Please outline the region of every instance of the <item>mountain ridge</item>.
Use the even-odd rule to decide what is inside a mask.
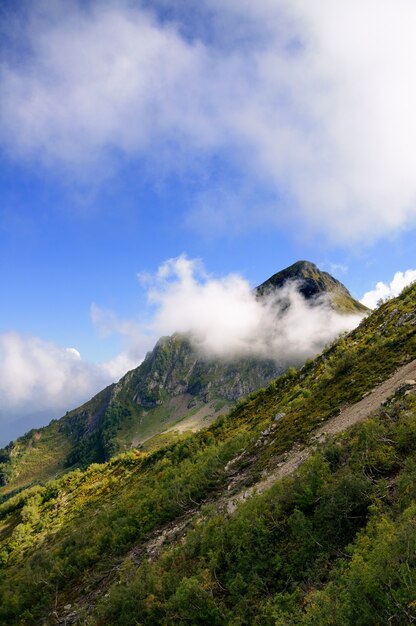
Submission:
[[[125,374],[120,380],[97,394],[90,400],[42,429],[33,429],[0,452],[0,481],[3,485],[3,493],[66,471],[72,467],[87,467],[90,463],[106,461],[117,453],[140,445],[151,446],[155,437],[155,445],[174,440],[180,432],[188,427],[192,430],[206,426],[244,396],[268,384],[284,371],[290,364],[272,359],[249,357],[228,360],[202,357],[194,347],[189,336],[177,334],[160,339],[138,367]],[[353,299],[346,288],[329,274],[320,271],[315,264],[305,261],[300,261],[275,274],[255,289],[258,299],[266,298],[292,282],[307,301],[318,301],[323,297],[331,299],[331,307],[342,313],[363,313],[363,307]]]

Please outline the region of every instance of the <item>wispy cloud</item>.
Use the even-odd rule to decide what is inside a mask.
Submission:
[[[116,381],[128,371],[138,366],[143,359],[147,351],[152,349],[158,337],[154,333],[154,329],[143,321],[125,320],[121,319],[112,311],[104,309],[93,303],[90,312],[92,322],[99,331],[101,336],[117,335],[122,338],[124,348],[122,352],[118,354],[113,358],[101,364],[102,369],[108,373],[112,380]]]
[[[344,263],[330,263],[329,265],[329,269],[330,273],[337,275],[344,275],[348,273],[348,265]]]
[[[33,336],[24,336],[16,332],[0,333],[0,395],[1,399],[0,416],[0,424],[11,423],[14,419],[41,413],[49,414],[49,418],[58,417],[65,411],[72,408],[85,401],[113,380],[105,368],[83,360],[75,348],[65,348]]]
[[[245,173],[252,185],[267,189],[286,200],[272,204],[258,219],[277,225],[287,215],[303,230],[320,230],[332,240],[349,244],[360,240],[366,242],[416,223],[416,183],[412,166],[416,159],[416,74],[415,6],[412,0],[353,0],[334,3],[328,0],[311,3],[304,0],[263,2],[203,0],[189,17],[182,9],[169,7],[172,21],[155,9],[167,5],[161,0],[148,9],[129,3],[55,3],[55,10],[32,8],[22,31],[30,54],[6,56],[0,68],[0,139],[12,155],[84,172],[86,168],[113,167],[118,155],[154,164],[158,174],[218,154]],[[239,220],[227,219],[227,206],[234,214],[238,203],[226,201],[222,218],[216,207],[207,206],[206,197],[201,206],[200,218],[216,229],[233,222],[253,223],[249,202]]]
[[[381,281],[377,283],[375,289],[366,292],[361,300],[364,305],[370,308],[376,308],[379,302],[399,295],[406,286],[416,281],[416,270],[410,269],[403,272],[400,271],[396,272],[391,282],[387,284]]]

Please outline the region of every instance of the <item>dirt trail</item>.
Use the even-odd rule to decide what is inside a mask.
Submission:
[[[264,476],[262,480],[250,487],[240,487],[240,491],[235,492],[236,486],[232,475],[226,493],[215,499],[218,508],[231,513],[237,508],[238,504],[245,500],[255,493],[260,494],[264,492],[278,480],[292,474],[317,448],[317,444],[322,442],[330,435],[335,435],[344,431],[353,425],[364,421],[380,407],[399,387],[407,382],[416,384],[416,359],[411,362],[397,369],[395,373],[368,393],[358,402],[345,408],[338,414],[326,421],[310,433],[310,442],[305,448],[296,443],[288,452],[283,455],[283,459],[273,471]],[[157,532],[146,544],[138,549],[133,549],[132,556],[136,557],[145,553],[152,558],[158,555],[164,543],[174,541],[183,536],[198,510],[194,508],[184,514],[183,518],[176,520]]]
[[[301,450],[298,443],[285,454],[285,460],[278,464],[277,468],[253,486],[234,495],[227,504],[227,512],[232,513],[240,502],[248,498],[254,493],[260,494],[272,486],[274,482],[293,473],[316,449],[316,443],[321,442],[329,435],[334,435],[344,431],[353,425],[362,422],[378,409],[389,397],[393,395],[396,389],[407,382],[416,384],[416,359],[401,367],[389,378],[377,386],[360,401],[344,409],[337,415],[331,418],[311,433],[311,444]]]
[[[414,381],[416,378],[416,359],[411,362],[401,367],[388,379],[380,384],[360,401],[342,410],[340,414],[330,419],[321,427],[317,429],[316,434],[331,435],[336,434],[346,429],[350,426],[364,420],[372,413],[380,407],[382,403],[390,397],[396,390],[401,385],[408,381]]]

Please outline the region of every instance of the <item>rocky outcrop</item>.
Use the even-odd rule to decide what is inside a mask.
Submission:
[[[256,389],[265,385],[282,373],[284,367],[271,360],[241,359],[230,361],[225,361],[203,358],[192,345],[190,339],[184,335],[177,334],[160,339],[152,352],[148,353],[142,364],[135,370],[120,381],[137,404],[148,409],[161,405],[167,398],[187,394],[206,402],[215,398],[220,398],[233,402]]]

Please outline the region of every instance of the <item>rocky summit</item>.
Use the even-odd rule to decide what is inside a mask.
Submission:
[[[343,313],[361,313],[369,311],[366,307],[352,297],[349,291],[343,284],[328,273],[320,270],[315,264],[308,261],[298,261],[287,268],[273,275],[268,279],[256,288],[256,292],[260,298],[271,294],[277,289],[281,289],[289,283],[294,283],[299,291],[307,300],[316,299],[323,295],[327,296],[332,308],[337,311]]]

